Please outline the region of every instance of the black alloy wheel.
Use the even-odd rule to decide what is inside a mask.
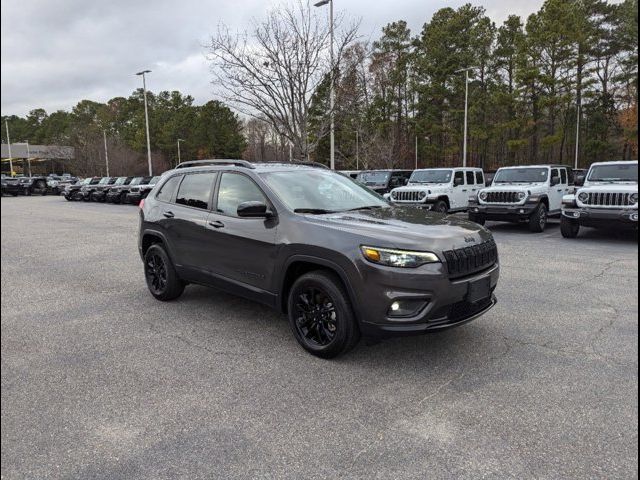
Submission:
[[[186,284],[179,278],[172,262],[166,252],[162,244],[153,244],[146,252],[144,256],[144,269],[146,282],[150,292],[156,299],[163,301],[172,300],[180,296],[183,292]]]
[[[318,270],[307,273],[299,277],[292,286],[288,295],[288,314],[290,327],[294,336],[302,348],[314,355],[323,358],[333,358],[347,352],[356,345],[360,337],[360,332],[351,305],[349,297],[339,277],[331,271]]]
[[[316,287],[309,286],[298,293],[295,303],[295,308],[294,312],[296,329],[301,336],[313,346],[327,346],[333,341],[336,335],[337,327],[337,315],[335,306],[327,293]]]

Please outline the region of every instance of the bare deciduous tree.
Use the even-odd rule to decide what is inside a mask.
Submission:
[[[295,154],[307,159],[317,145],[317,141],[327,132],[324,127],[310,139],[309,112],[312,95],[331,70],[329,57],[330,39],[329,23],[326,16],[301,1],[292,6],[283,6],[269,12],[263,21],[254,21],[251,31],[233,34],[223,25],[219,26],[208,47],[215,87],[223,98],[245,114],[266,120],[280,136],[286,138],[293,146]],[[356,38],[357,24],[342,29],[342,16],[334,22],[335,42],[334,71],[336,71],[344,50]]]

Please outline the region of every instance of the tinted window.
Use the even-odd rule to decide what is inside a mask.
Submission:
[[[218,195],[217,211],[226,215],[233,216],[237,216],[237,209],[240,204],[245,202],[254,201],[266,203],[266,199],[258,187],[252,180],[245,176],[240,174],[224,173],[221,178]]]
[[[474,178],[474,172],[472,171],[467,171],[466,174],[466,181],[467,185],[472,185],[475,183]]]
[[[464,172],[460,171],[456,171],[454,177],[454,183],[457,179],[457,181],[461,181],[462,184],[464,184]]]
[[[174,176],[167,180],[162,186],[159,192],[157,193],[156,198],[159,200],[167,202],[171,202],[177,187],[179,184],[182,176]]]
[[[476,184],[480,185],[484,185],[485,181],[484,183],[483,173],[479,171],[477,171],[475,172]]]
[[[560,171],[561,177],[561,183],[563,184],[567,184],[567,173],[565,169],[561,169]]]
[[[216,173],[200,173],[198,174],[190,174],[185,176],[179,187],[175,203],[197,208],[208,209],[209,199],[211,194],[213,183]]]
[[[555,177],[560,177],[559,173],[557,169],[552,169],[551,174],[551,179],[553,179]]]

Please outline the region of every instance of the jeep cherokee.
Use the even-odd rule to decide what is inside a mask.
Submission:
[[[570,193],[571,176],[567,167],[559,165],[505,167],[498,169],[490,187],[482,189],[469,199],[469,220],[483,225],[486,220],[503,221],[528,224],[530,231],[537,233],[543,232],[550,216],[560,217],[563,196]]]
[[[581,226],[597,228],[638,229],[638,161],[621,161],[593,163],[586,176],[584,185],[573,194],[564,196],[561,221],[561,232],[564,238],[577,238]]]
[[[187,162],[166,173],[140,206],[139,251],[142,258],[147,286],[154,298],[164,301],[179,297],[188,283],[212,286],[258,301],[286,313],[292,333],[301,346],[312,354],[328,359],[353,348],[360,336],[377,337],[426,333],[461,325],[487,312],[497,303],[493,293],[500,275],[497,248],[490,232],[476,223],[411,207],[394,206],[354,180],[314,164],[255,164],[240,160]]]

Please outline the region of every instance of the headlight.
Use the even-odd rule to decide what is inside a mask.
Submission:
[[[587,202],[589,198],[589,194],[585,192],[580,192],[578,196],[578,199],[583,203]]]
[[[422,199],[424,199],[426,196],[427,195],[426,192],[422,191],[419,194],[419,198]]]
[[[638,202],[638,193],[631,193],[629,196],[630,203],[633,204],[637,204]]]
[[[488,197],[488,196],[487,192],[482,191],[479,195],[480,200],[485,201]]]
[[[391,197],[395,199],[397,196],[397,192],[393,191],[391,193]]]
[[[526,197],[526,193],[524,192],[518,192],[518,193],[517,197],[520,201],[525,199]]]
[[[365,246],[361,246],[362,255],[369,261],[373,263],[394,267],[407,268],[415,268],[425,264],[439,262],[438,258],[434,253],[428,252],[424,252],[397,250]]]

